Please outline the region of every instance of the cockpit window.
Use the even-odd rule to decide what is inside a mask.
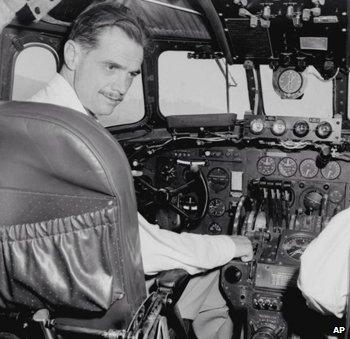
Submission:
[[[32,46],[28,46],[19,53],[16,59],[14,70],[14,80],[12,90],[12,100],[27,100],[47,84],[57,72],[57,58],[54,51],[44,45],[36,45]]]
[[[262,89],[265,111],[266,115],[296,116],[315,117],[332,117],[333,113],[333,101],[332,103],[333,87],[332,80],[324,81],[321,77],[318,72],[313,66],[309,66],[305,71],[307,80],[304,95],[298,99],[281,99],[274,89],[272,80],[273,70],[267,65],[260,65]]]
[[[166,51],[160,55],[158,63],[159,69],[159,105],[161,113],[165,116],[184,114],[229,113],[237,113],[241,119],[246,111],[250,110],[249,101],[245,71],[242,65],[234,65],[228,66],[229,98],[229,105],[227,101],[225,70],[225,64],[223,60],[219,60],[220,65],[214,59],[188,59],[188,51]]]

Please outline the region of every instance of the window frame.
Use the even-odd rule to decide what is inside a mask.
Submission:
[[[33,47],[38,47],[43,48],[51,52],[56,62],[56,72],[58,72],[60,65],[60,59],[57,52],[52,46],[42,42],[29,42],[25,44],[24,44],[22,49],[18,50],[17,49],[15,53],[13,56],[13,60],[11,72],[11,85],[10,100],[12,100],[15,81],[15,70],[17,62],[17,60],[19,56],[25,49]]]

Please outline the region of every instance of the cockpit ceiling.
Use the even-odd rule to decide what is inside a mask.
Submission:
[[[201,15],[193,0],[118,0],[114,1],[125,5],[132,9],[137,15],[143,19],[151,35],[158,38],[187,38],[199,40],[206,40],[210,39],[210,35]],[[50,13],[53,18],[65,22],[71,22],[85,8],[93,1],[91,0],[64,0],[54,8]]]
[[[186,40],[191,39],[195,41],[214,40],[216,48],[225,56],[229,64],[236,63],[243,63],[247,60],[252,60],[257,64],[270,64],[275,70],[279,67],[293,67],[303,72],[308,65],[315,66],[324,79],[331,79],[340,69],[347,70],[350,63],[349,7],[349,1],[339,0],[295,0],[293,3],[287,0],[283,0],[268,2],[264,0],[131,0],[108,0],[128,6],[139,17],[143,19],[152,37],[158,39]],[[63,0],[49,14],[55,19],[70,24],[93,0]]]

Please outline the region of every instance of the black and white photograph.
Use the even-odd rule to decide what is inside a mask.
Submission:
[[[350,339],[350,31],[350,0],[0,0],[0,339]]]

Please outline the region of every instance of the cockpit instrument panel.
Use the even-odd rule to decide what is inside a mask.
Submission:
[[[273,338],[288,339],[289,324],[283,312],[287,302],[294,303],[296,299],[297,279],[301,256],[311,242],[326,226],[331,218],[349,205],[350,188],[348,184],[349,162],[342,152],[342,117],[328,118],[246,115],[242,121],[226,130],[214,131],[215,139],[210,140],[211,130],[198,132],[198,139],[194,142],[197,131],[187,141],[178,143],[174,139],[172,147],[166,147],[150,155],[143,168],[145,176],[150,179],[145,185],[152,185],[162,201],[164,194],[173,194],[166,205],[160,203],[150,206],[144,211],[149,219],[162,227],[176,231],[213,235],[226,234],[236,234],[248,236],[252,241],[255,251],[254,260],[250,263],[233,260],[223,267],[221,275],[221,285],[234,310],[246,309],[249,322],[255,325],[248,329],[248,338],[257,338],[265,331],[267,323],[272,324],[270,333],[278,333]],[[199,174],[202,179],[195,184],[193,178]],[[307,308],[304,304],[299,314],[306,314]],[[177,134],[181,140],[185,132]],[[285,300],[285,294],[294,296]],[[290,305],[291,309],[298,306]]]

